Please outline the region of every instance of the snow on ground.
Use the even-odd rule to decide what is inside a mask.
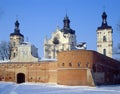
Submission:
[[[26,83],[18,84],[11,82],[0,82],[0,94],[120,94],[120,85],[114,85],[94,87],[82,86],[66,86],[53,84],[47,83]]]

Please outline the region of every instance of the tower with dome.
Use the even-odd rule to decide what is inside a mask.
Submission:
[[[112,53],[113,47],[113,42],[112,35],[113,31],[112,27],[107,24],[107,16],[106,12],[103,12],[102,17],[102,23],[100,27],[98,27],[96,33],[97,31],[97,51],[100,53],[109,57],[112,57],[112,55],[113,51]]]

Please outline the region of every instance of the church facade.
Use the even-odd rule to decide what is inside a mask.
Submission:
[[[51,38],[49,39],[46,37],[44,40],[44,57],[46,58],[53,59],[57,58],[57,52],[65,51],[69,51],[70,50],[75,49],[76,42],[76,38],[75,31],[70,28],[70,21],[67,15],[64,17],[63,24],[64,24],[62,29],[57,28],[55,32],[53,32]]]
[[[100,53],[101,50],[98,50],[98,52],[91,50],[79,49],[74,49],[74,48],[76,44],[76,40],[75,31],[71,29],[69,25],[70,23],[68,16],[65,17],[63,21],[64,22],[64,26],[62,30],[57,29],[53,34],[51,38],[49,39],[46,38],[44,42],[44,48],[45,58],[47,58],[47,60],[38,60],[37,48],[34,46],[28,43],[24,42],[24,37],[20,32],[19,27],[19,23],[17,20],[15,23],[15,28],[14,33],[10,33],[10,39],[12,47],[11,58],[10,62],[2,63],[0,63],[0,81],[10,81],[18,83],[28,82],[32,82],[55,83],[63,85],[81,85],[94,86],[98,85],[115,84],[120,84],[120,62],[114,59],[108,54],[107,55],[107,51],[111,51],[112,53],[111,47],[109,50],[109,46],[113,44],[107,44],[109,39],[109,43],[111,43],[112,35],[110,39],[110,41],[107,34],[113,35],[112,34],[112,28],[107,25],[106,20],[106,13],[104,13],[104,11],[102,16],[103,20],[102,26],[98,28],[97,33],[97,34],[101,32],[102,34],[98,35],[97,45],[101,45],[99,49],[102,49],[102,52]],[[102,41],[104,40],[104,35],[106,40],[107,41]],[[52,58],[57,58],[58,59],[54,59]]]

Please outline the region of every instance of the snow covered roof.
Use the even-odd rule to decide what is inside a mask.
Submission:
[[[10,62],[10,60],[0,60],[0,63],[5,63]]]
[[[57,61],[57,59],[51,59],[43,58],[39,61],[48,61],[52,62],[53,61]]]

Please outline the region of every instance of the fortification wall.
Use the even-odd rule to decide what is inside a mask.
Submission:
[[[57,75],[57,63],[53,62],[54,63],[50,62],[39,62],[35,63],[31,62],[27,63],[22,63],[24,62],[20,63],[15,62],[13,63],[4,63],[0,64],[0,80],[3,81],[7,81],[18,82],[18,74],[20,74],[20,73],[24,75],[25,76],[24,80],[25,78],[25,82],[56,82],[57,78],[56,79]]]
[[[94,51],[82,50],[72,50],[70,51],[59,52],[58,55],[58,60],[56,61],[50,61],[32,62],[14,62],[0,63],[0,81],[10,81],[19,83],[24,82],[42,82],[47,83],[49,82],[56,83],[64,85],[88,85],[92,86],[102,84],[119,84],[120,82],[120,62],[108,57]]]
[[[57,75],[58,73],[57,79],[58,79],[57,83],[59,84],[68,85],[94,85],[94,81],[92,79],[92,74],[90,73],[91,71],[92,66],[94,58],[93,60],[93,53],[92,51],[80,50],[72,50],[74,51],[69,51],[65,52],[67,51],[60,53],[58,53],[58,71]]]

